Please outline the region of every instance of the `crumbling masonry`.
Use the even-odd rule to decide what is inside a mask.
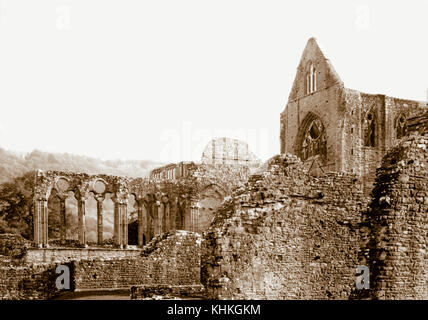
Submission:
[[[281,154],[261,165],[245,144],[232,139],[222,138],[211,141],[204,150],[201,163],[183,162],[172,164],[153,170],[149,179],[51,172],[37,172],[33,211],[34,238],[32,243],[14,235],[0,235],[0,297],[7,299],[49,299],[60,293],[55,287],[55,266],[66,263],[72,270],[72,291],[99,289],[131,289],[132,299],[142,299],[156,295],[171,297],[195,296],[213,299],[428,299],[428,113],[426,103],[363,93],[346,88],[315,40],[311,37],[304,51],[287,105],[280,119]],[[74,197],[77,201],[78,223],[78,248],[67,246],[66,197]],[[97,203],[97,243],[88,243],[85,222],[87,199],[92,194]],[[104,199],[108,193],[114,203],[114,246],[107,244],[103,238]],[[59,199],[61,221],[59,241],[49,238],[49,201],[53,196]],[[134,196],[138,215],[138,246],[130,245],[128,235],[129,213],[127,203]],[[356,289],[356,266],[368,266],[370,273],[370,289]]]

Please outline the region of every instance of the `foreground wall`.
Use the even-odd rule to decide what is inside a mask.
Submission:
[[[19,300],[48,299],[54,296],[57,292],[55,285],[56,277],[59,275],[56,275],[55,271],[58,264],[23,264],[22,261],[16,260],[9,257],[0,256],[0,300]]]
[[[411,136],[387,153],[382,162],[382,166],[378,169],[376,183],[373,192],[373,199],[368,211],[364,214],[361,232],[363,243],[360,253],[360,264],[368,266],[370,270],[370,290],[363,298],[388,299],[428,299],[428,154],[428,135],[423,136]]]
[[[299,159],[290,155],[279,155],[270,160],[266,171],[251,177],[247,185],[236,192],[217,212],[215,220],[205,237],[202,261],[202,281],[206,285],[209,298],[221,299],[347,299],[355,285],[355,271],[358,261],[359,238],[358,229],[362,210],[365,206],[361,183],[356,176],[337,173],[327,174],[319,178],[308,176],[305,172]]]
[[[70,272],[70,291],[87,291],[117,289],[129,289],[133,286],[138,286],[142,289],[139,295],[147,295],[151,292],[158,292],[166,289],[181,292],[183,288],[201,291],[200,276],[200,255],[201,238],[199,234],[188,231],[174,231],[155,238],[141,250],[134,250],[132,256],[126,254],[126,250],[118,250],[110,249],[110,254],[105,250],[99,250],[95,258],[87,259],[82,258],[91,250],[87,249],[69,249],[70,254],[80,255],[79,259],[74,260],[66,259],[60,262],[40,263],[40,259],[36,259],[39,263],[27,263],[25,258],[19,259],[8,256],[0,256],[0,299],[47,299],[54,298],[61,293],[56,287],[56,268],[60,265],[68,265]],[[125,256],[116,256],[123,252]],[[45,249],[46,252],[56,250]]]
[[[74,273],[73,280],[76,291],[103,289],[128,289],[132,286],[139,285],[162,286],[167,285],[171,286],[196,285],[200,285],[200,251],[201,239],[199,234],[188,231],[176,231],[172,233],[168,233],[156,238],[147,246],[143,250],[138,258],[134,259],[117,259],[105,260],[99,259],[89,260],[73,261],[73,267]]]

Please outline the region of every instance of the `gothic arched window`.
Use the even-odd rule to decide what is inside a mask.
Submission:
[[[395,122],[396,138],[399,139],[406,135],[407,127],[405,115],[401,114],[396,118]]]
[[[326,139],[325,130],[323,125],[319,117],[312,113],[309,113],[303,121],[301,126],[300,133],[300,138],[299,148],[298,152],[300,157],[303,161],[313,156],[320,155],[323,160],[325,160],[327,152],[326,151]]]
[[[375,115],[373,111],[370,111],[366,116],[364,120],[364,146],[369,147],[376,147],[376,140],[377,126],[376,119]]]
[[[316,79],[316,70],[313,64],[311,62],[308,69],[308,70],[306,74],[306,93],[309,94],[314,92],[317,90]]]

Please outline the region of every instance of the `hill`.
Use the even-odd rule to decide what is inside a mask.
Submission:
[[[151,170],[156,167],[163,165],[162,163],[148,160],[102,160],[95,158],[65,153],[52,153],[35,150],[26,154],[21,154],[5,150],[0,147],[0,183],[6,182],[23,175],[27,172],[39,169],[46,170],[53,170],[74,172],[79,173],[96,174],[100,173],[112,175],[116,175],[134,177],[148,177]]]

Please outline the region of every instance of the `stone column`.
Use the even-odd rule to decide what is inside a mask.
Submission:
[[[40,233],[39,229],[40,219],[40,212],[39,201],[34,199],[33,202],[33,242],[35,246],[40,246],[41,244],[40,238],[39,237]]]
[[[169,202],[169,208],[170,220],[169,222],[170,230],[173,230],[172,231],[177,229],[176,222],[176,217],[178,208],[177,203],[177,198],[173,199]]]
[[[121,247],[126,248],[128,245],[128,220],[127,207],[127,203],[123,203],[125,204],[120,204],[119,209],[120,207],[120,217],[122,218],[122,222],[121,226],[122,228],[122,232]]]
[[[183,230],[191,230],[192,226],[192,203],[188,200],[187,199],[184,203],[183,207],[182,205],[183,221]]]
[[[185,230],[188,223],[187,212],[187,200],[182,199],[178,199],[177,204],[176,226],[176,229],[183,230]]]
[[[193,207],[190,208],[191,223],[190,230],[193,231],[194,231],[195,223],[195,208]]]
[[[58,197],[60,201],[60,243],[61,245],[65,245],[66,243],[66,206],[65,202],[67,197],[67,195],[58,195]]]
[[[198,230],[199,214],[199,204],[197,201],[196,203],[192,203],[190,207],[190,226],[189,230],[192,231],[196,232]]]
[[[148,243],[153,238],[154,232],[154,208],[155,204],[153,202],[149,202],[147,203],[146,212],[146,237],[146,242]]]
[[[102,245],[103,243],[103,206],[104,196],[102,195],[97,195],[96,194],[95,199],[97,202],[97,241],[98,245]]]
[[[86,223],[85,219],[86,211],[86,197],[80,197],[78,200],[78,230],[79,244],[83,246],[87,246],[86,243]]]
[[[114,244],[119,247],[122,248],[126,247],[128,243],[128,234],[127,230],[128,226],[127,215],[127,197],[122,195],[120,196],[116,196],[111,199],[114,201]]]
[[[120,241],[121,235],[120,230],[121,232],[120,223],[121,221],[119,217],[119,205],[114,199],[114,232],[113,237],[114,243],[115,245],[120,247]]]
[[[137,202],[138,206],[138,246],[142,247],[144,243],[143,244],[144,226],[144,216],[143,212],[144,208],[144,205],[142,200],[141,200]]]
[[[164,207],[164,203],[161,201],[157,201],[158,210],[157,219],[157,234],[159,235],[163,233],[163,225]]]
[[[159,223],[159,203],[158,201],[154,201],[152,204],[152,215],[153,223],[151,227],[152,235],[152,237],[154,237],[158,235]]]
[[[48,203],[47,199],[43,199],[41,203],[41,209],[42,229],[42,242],[45,247],[48,247]]]
[[[47,199],[41,198],[37,198],[34,200],[33,219],[33,239],[34,243],[37,247],[41,247],[48,244],[48,239],[47,234],[48,230],[47,225],[48,225],[47,216]]]
[[[164,201],[164,212],[163,227],[163,231],[165,232],[169,232],[170,230],[170,204],[167,200],[165,203]]]

